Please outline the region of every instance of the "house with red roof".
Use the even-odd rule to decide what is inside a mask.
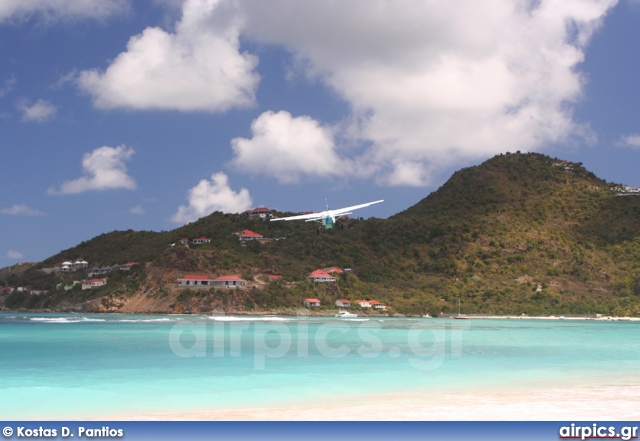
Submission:
[[[204,236],[201,236],[201,237],[193,239],[192,242],[194,244],[202,244],[209,243],[210,241],[210,239]]]
[[[86,280],[82,282],[82,290],[86,290],[106,285],[107,283],[108,278],[106,277],[104,278],[97,278]]]
[[[337,267],[329,267],[327,268],[323,268],[323,271],[330,274],[332,273],[341,274],[344,272],[343,270]]]
[[[337,279],[326,272],[320,269],[318,269],[314,271],[307,277],[310,279],[314,282],[319,283],[335,283]]]
[[[119,269],[122,270],[128,271],[132,269],[133,266],[139,265],[139,262],[127,262],[127,263],[120,265]]]
[[[250,230],[246,229],[235,233],[234,234],[238,236],[240,241],[260,240],[265,238],[263,236]]]
[[[338,307],[344,308],[348,308],[351,307],[351,301],[347,299],[339,299],[335,301],[335,305]]]
[[[312,308],[321,306],[320,305],[320,301],[319,299],[311,298],[307,298],[309,299],[305,299],[304,302],[305,306]]]
[[[267,279],[270,281],[280,280],[284,278],[283,277],[282,275],[267,275]]]
[[[214,287],[231,288],[236,288],[242,286],[247,286],[247,281],[237,276],[222,276],[215,279],[212,284]]]
[[[180,287],[184,287],[189,286],[187,287],[198,286],[211,286],[213,281],[213,280],[206,276],[202,275],[187,275],[182,278],[177,280]]]
[[[269,217],[273,217],[273,210],[270,209],[266,207],[259,207],[253,209],[247,210],[242,213],[252,218],[261,218],[263,219]]]
[[[376,300],[369,300],[369,302],[370,306],[374,309],[386,309],[386,305]]]
[[[369,301],[367,300],[356,300],[353,302],[357,304],[362,308],[371,308],[371,305]]]

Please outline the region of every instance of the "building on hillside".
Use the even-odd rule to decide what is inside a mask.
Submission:
[[[210,239],[204,236],[201,236],[201,237],[193,239],[191,243],[199,245],[203,244],[211,242],[210,241]]]
[[[244,214],[251,218],[259,218],[264,219],[269,217],[273,217],[273,210],[270,209],[266,207],[259,207],[257,208],[256,208],[244,211],[243,214]]]
[[[339,268],[334,266],[334,267],[323,268],[322,270],[330,274],[332,273],[341,274],[344,272],[343,270]]]
[[[206,276],[200,275],[187,275],[182,278],[177,280],[180,287],[208,286],[212,286],[213,280]]]
[[[324,271],[320,269],[318,269],[314,271],[307,277],[310,279],[314,282],[317,283],[334,283],[336,282],[336,278],[330,275]]]
[[[82,282],[82,290],[86,290],[106,285],[107,283],[108,278],[106,277],[104,278],[97,278],[86,280]]]
[[[183,245],[188,245],[189,242],[189,238],[181,238],[179,242]]]
[[[367,300],[357,300],[353,302],[357,304],[362,308],[371,308],[371,305],[369,301]]]
[[[239,240],[242,241],[260,240],[264,239],[264,236],[247,229],[243,230],[235,233],[234,234],[238,236]]]
[[[347,308],[351,307],[351,301],[347,299],[339,299],[335,301],[335,305],[338,307],[343,308]]]
[[[376,300],[369,300],[369,302],[370,306],[374,309],[386,309],[386,305]]]
[[[318,299],[312,298],[308,298],[304,300],[305,307],[306,306],[312,308],[319,307],[320,305],[320,300]]]
[[[139,262],[128,262],[120,266],[120,270],[128,271],[130,270],[135,266],[139,265]]]
[[[222,276],[215,279],[212,284],[216,287],[229,288],[235,288],[247,285],[247,281],[237,276]]]

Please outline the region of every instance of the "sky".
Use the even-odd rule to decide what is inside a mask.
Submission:
[[[0,0],[0,268],[22,261],[36,262],[98,235],[115,230],[169,231],[216,211],[235,213],[261,206],[283,211],[322,211],[326,198],[333,209],[383,199],[383,203],[357,211],[357,216],[385,218],[409,208],[440,187],[457,169],[477,165],[502,152],[538,152],[580,163],[605,180],[640,187],[640,0],[348,0],[299,1],[295,0],[77,0],[69,3],[55,0]]]

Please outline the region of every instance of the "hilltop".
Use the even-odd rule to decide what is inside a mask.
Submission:
[[[272,223],[265,219],[243,215],[215,213],[170,232],[110,232],[62,252],[5,281],[11,286],[25,286],[50,292],[36,296],[16,292],[6,299],[6,307],[129,312],[256,312],[301,308],[303,298],[317,297],[325,308],[334,309],[335,298],[376,299],[393,306],[393,312],[407,313],[456,311],[459,299],[465,313],[538,314],[564,313],[637,315],[640,307],[640,196],[620,197],[616,184],[605,182],[578,164],[534,153],[497,155],[480,165],[459,170],[444,185],[407,210],[386,219],[349,219],[342,222],[342,227],[317,234],[316,225],[302,222]],[[45,274],[41,269],[82,258],[95,267],[133,261],[141,263],[129,272],[112,272],[106,286],[82,292],[79,285],[65,292],[58,284],[86,278],[86,269],[66,274]],[[232,290],[191,290],[177,287],[176,280],[188,274],[202,274],[211,278],[234,274],[248,281],[247,288]],[[306,278],[314,269],[333,266],[351,269],[339,275],[336,284],[315,284]],[[250,229],[271,240],[240,242],[235,232]],[[181,238],[195,238],[205,235],[211,242],[187,247],[179,243]],[[268,275],[279,275],[283,278],[270,281]]]

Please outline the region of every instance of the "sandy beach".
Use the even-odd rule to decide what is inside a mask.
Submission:
[[[379,395],[362,401],[336,397],[335,405],[285,408],[254,408],[196,412],[110,416],[109,419],[126,420],[217,420],[232,421],[241,420],[252,421],[297,420],[320,421],[393,421],[401,420],[412,421],[464,421],[471,420],[510,421],[569,420],[573,421],[604,420],[640,420],[640,386],[624,387],[610,387],[528,390],[509,392],[479,393],[457,393]]]

